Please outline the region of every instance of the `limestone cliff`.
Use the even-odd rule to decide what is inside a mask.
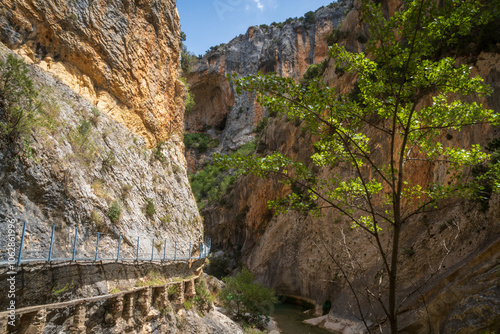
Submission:
[[[51,225],[56,225],[56,250],[69,249],[71,236],[78,227],[81,248],[90,248],[98,232],[102,233],[100,242],[103,252],[115,252],[118,235],[124,236],[124,251],[134,249],[138,235],[142,237],[140,248],[151,250],[151,239],[176,241],[184,247],[201,240],[203,229],[198,211],[188,183],[182,140],[185,85],[178,81],[179,39],[179,21],[175,1],[156,0],[138,1],[0,0],[0,56],[3,62],[13,51],[29,64],[29,73],[46,112],[53,117],[52,129],[37,128],[27,139],[33,156],[23,154],[6,140],[0,139],[0,220],[15,219],[19,228],[24,220],[28,223],[26,249],[46,248],[49,243]],[[2,230],[2,253],[6,240]]]
[[[352,0],[339,1],[335,6],[323,7],[315,12],[315,21],[297,20],[286,23],[250,27],[247,32],[207,53],[194,67],[188,77],[191,92],[194,94],[196,105],[186,117],[186,131],[191,132],[208,131],[212,136],[220,138],[220,145],[216,150],[224,152],[235,149],[253,139],[255,135],[252,130],[267,113],[254,101],[254,97],[247,95],[237,95],[225,76],[234,72],[243,75],[255,74],[259,71],[263,73],[275,72],[282,76],[300,79],[309,65],[319,63],[327,58],[328,46],[326,42],[327,36],[336,28],[352,5]],[[203,156],[197,158],[195,152],[190,151],[188,155],[189,168],[193,169],[197,161],[203,160]]]
[[[362,280],[378,280],[376,271],[378,259],[372,247],[361,234],[349,228],[343,217],[331,212],[321,219],[294,213],[274,217],[266,202],[290,191],[275,180],[262,180],[250,175],[240,180],[221,204],[206,208],[203,212],[207,232],[218,246],[227,251],[257,274],[264,283],[275,288],[278,293],[310,300],[318,306],[331,299],[334,314],[345,316],[352,314],[356,304],[348,287],[330,257],[334,256],[350,266],[363,268],[352,277],[355,289],[363,289]],[[498,282],[499,236],[499,197],[490,199],[488,210],[483,210],[476,202],[456,202],[445,210],[413,221],[404,232],[401,262],[402,295],[423,284],[417,294],[411,295],[400,315],[401,327],[408,333],[475,333],[482,329],[497,329],[500,324],[497,311],[500,298],[497,289]],[[313,151],[312,138],[298,127],[283,119],[270,118],[267,126],[258,139],[256,151],[263,154],[279,151],[289,156],[307,160]],[[481,75],[494,89],[494,93],[484,102],[499,113],[500,80],[499,53],[480,53],[473,63],[473,72]],[[361,19],[359,4],[347,14],[338,30],[340,38],[338,42],[351,51],[362,51],[366,33]],[[484,144],[499,136],[499,130],[485,126],[466,131],[454,139],[465,145],[476,143]],[[353,77],[336,72],[331,63],[323,77],[325,81],[344,92],[350,91],[353,83]],[[439,175],[439,170],[415,170],[412,179],[421,181],[430,180]],[[361,303],[369,318],[380,312],[380,307]],[[251,117],[240,125],[250,133],[255,125]],[[382,2],[390,14],[397,8],[398,2]],[[345,249],[355,252],[360,263],[351,263]],[[244,96],[248,101],[242,110],[255,109],[252,99]],[[231,49],[226,49],[224,57],[229,60]],[[421,297],[425,297],[427,305],[422,305]],[[327,170],[318,170],[318,173],[332,173]],[[242,75],[252,74],[243,70]],[[442,268],[436,274],[432,274],[438,268]],[[291,75],[284,70],[283,75]]]
[[[50,228],[56,224],[56,250],[69,250],[75,229],[79,229],[79,246],[88,250],[94,245],[97,232],[102,232],[100,241],[102,254],[116,251],[117,238],[121,233],[125,242],[123,250],[134,247],[138,236],[142,236],[141,248],[150,250],[152,238],[177,241],[185,247],[191,242],[202,239],[203,229],[197,208],[188,183],[182,144],[176,136],[153,150],[148,149],[145,139],[138,136],[100,111],[61,81],[36,66],[31,66],[29,74],[37,90],[41,92],[44,108],[54,116],[55,128],[51,129],[37,128],[31,138],[32,157],[21,154],[2,140],[0,152],[0,219],[4,222],[13,218],[19,230],[23,221],[28,223],[27,238],[25,246],[27,250],[46,249],[50,243]],[[0,58],[4,60],[9,51],[0,43]],[[119,208],[119,216],[111,217],[110,208],[114,205]],[[6,234],[2,231],[2,252],[4,251]],[[148,202],[153,210],[147,211]],[[2,229],[7,228],[3,223]]]
[[[178,77],[180,26],[175,1],[153,0],[143,1],[121,0],[117,1],[25,0],[0,0],[0,40],[27,60],[56,75],[79,94],[87,98],[95,105],[138,135],[145,138],[149,147],[173,135],[181,135],[183,131],[183,102],[184,88]]]

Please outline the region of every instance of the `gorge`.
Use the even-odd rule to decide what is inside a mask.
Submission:
[[[356,254],[359,267],[358,275],[363,275],[365,280],[377,279],[378,258],[376,252],[362,234],[349,228],[348,218],[328,211],[318,218],[308,214],[289,212],[276,216],[267,203],[289,194],[290,190],[276,178],[261,179],[251,174],[239,178],[232,187],[225,187],[226,180],[210,168],[211,154],[234,152],[246,142],[260,158],[278,151],[293,159],[307,162],[316,150],[311,144],[314,139],[299,121],[287,120],[260,106],[248,92],[238,96],[235,86],[222,79],[229,74],[245,75],[272,72],[298,80],[306,73],[307,65],[321,66],[320,78],[341,92],[350,92],[356,79],[334,64],[336,59],[327,59],[322,45],[335,42],[352,52],[364,51],[369,37],[367,27],[362,21],[361,2],[340,2],[317,11],[315,23],[293,21],[264,27],[250,27],[246,33],[210,52],[200,59],[188,77],[197,105],[186,119],[187,132],[204,132],[219,145],[215,147],[186,149],[190,172],[207,169],[206,176],[203,170],[192,178],[193,190],[197,196],[208,234],[214,241],[215,246],[226,251],[225,261],[231,264],[239,263],[256,273],[261,282],[276,289],[278,294],[306,300],[316,305],[316,313],[320,315],[322,306],[331,301],[332,309],[330,316],[316,322],[336,323],[347,333],[353,312],[359,315],[350,287],[342,279],[343,274],[331,259],[332,254],[349,264],[349,250]],[[468,333],[497,328],[498,296],[495,291],[498,253],[497,196],[492,196],[485,207],[475,201],[457,201],[442,211],[429,213],[411,221],[402,234],[399,278],[403,286],[400,298],[408,303],[400,313],[400,328],[407,333]],[[458,62],[470,64],[473,75],[479,74],[494,89],[490,96],[481,100],[488,107],[498,112],[498,46],[481,49],[473,47],[468,55],[458,57]],[[466,147],[476,143],[486,145],[498,136],[498,128],[483,125],[449,136],[448,140]],[[438,180],[442,171],[430,168],[410,171],[410,182],[421,184]],[[210,189],[220,186],[222,193],[215,194],[202,188],[197,194],[198,182],[214,179]],[[376,144],[376,159],[387,157],[381,137],[370,137]],[[401,2],[382,2],[382,7],[390,16],[400,9]],[[364,290],[363,282],[352,275],[354,289]],[[418,295],[406,300],[404,295],[419,285]],[[353,332],[359,332],[360,318],[352,323]],[[321,28],[333,24],[334,29],[321,35]],[[317,176],[323,177],[332,171],[316,169]],[[374,305],[363,304],[368,315],[374,315],[368,310]],[[494,33],[493,44],[498,45],[498,34]],[[296,64],[290,72],[288,64]],[[322,15],[330,11],[329,19]],[[309,47],[312,39],[315,47]]]
[[[241,327],[200,298],[215,293],[220,284],[201,273],[220,263],[224,275],[231,275],[246,266],[265,285],[288,299],[313,304],[315,318],[309,323],[340,333],[365,332],[351,289],[370,294],[363,281],[387,284],[380,271],[380,258],[361,232],[349,227],[349,218],[330,209],[320,217],[293,211],[279,214],[267,204],[289,194],[292,189],[277,179],[242,175],[234,168],[227,171],[213,165],[213,153],[263,157],[276,152],[310,163],[317,137],[305,131],[301,119],[288,118],[259,104],[254,93],[239,93],[228,75],[243,76],[274,73],[304,84],[316,78],[343,93],[355,92],[357,78],[347,72],[329,55],[329,47],[336,42],[352,53],[365,52],[370,35],[362,11],[362,1],[341,0],[286,22],[250,27],[245,33],[193,60],[189,74],[181,71],[181,29],[175,0],[0,0],[0,59],[5,64],[10,57],[24,61],[42,107],[41,115],[51,124],[31,127],[29,133],[13,140],[2,132],[0,139],[0,244],[2,256],[8,251],[8,222],[15,221],[17,253],[22,238],[26,251],[49,256],[49,246],[70,259],[73,242],[87,259],[96,253],[96,260],[27,263],[17,268],[17,307],[21,310],[15,326],[7,326],[7,314],[0,312],[0,332],[56,333],[243,333]],[[493,193],[485,201],[453,200],[442,210],[414,217],[403,230],[399,260],[400,300],[405,300],[398,313],[400,333],[493,333],[500,330],[499,260],[500,252],[500,197]],[[497,114],[500,110],[500,29],[497,19],[480,32],[466,53],[456,57],[457,64],[469,64],[472,75],[480,75],[493,90],[488,97],[475,98]],[[499,127],[483,125],[447,135],[445,143],[469,147],[474,144],[487,145],[499,137]],[[361,307],[373,332],[390,332],[387,320],[379,322],[382,307],[362,300]],[[419,185],[446,178],[444,169],[430,167],[411,171],[409,179]],[[377,161],[387,161],[387,141],[370,133]],[[402,9],[404,2],[381,0],[380,4],[387,18]],[[206,263],[199,247],[210,236],[214,255]],[[186,258],[177,262],[158,260],[166,249],[175,250],[163,258],[176,258],[180,248]],[[185,112],[186,84],[196,103],[189,112]],[[0,292],[6,295],[8,269],[1,273]],[[315,168],[316,177],[332,175],[336,169]],[[332,256],[350,268],[347,276],[335,265]],[[117,245],[128,260],[104,261],[116,257]],[[6,123],[6,102],[0,102],[1,122]],[[20,235],[25,220],[28,226],[25,237]],[[431,100],[424,95],[419,102],[424,106]],[[6,101],[2,89],[0,85],[0,101]],[[343,276],[352,278],[351,288]],[[141,255],[152,261],[138,261]],[[210,177],[212,183],[199,185]],[[348,251],[357,254],[354,262]],[[7,298],[0,303],[7,309]],[[50,244],[53,225],[55,237]]]

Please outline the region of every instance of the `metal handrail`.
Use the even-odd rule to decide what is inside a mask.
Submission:
[[[43,262],[68,261],[72,262],[83,261],[150,261],[181,261],[194,259],[200,260],[208,257],[211,249],[211,239],[207,237],[203,237],[203,242],[198,245],[194,244],[194,249],[198,249],[199,254],[196,256],[192,256],[192,242],[189,243],[189,247],[187,251],[187,256],[178,246],[178,242],[174,240],[173,256],[169,256],[167,249],[167,240],[163,240],[163,250],[160,243],[159,250],[153,238],[151,242],[151,253],[144,254],[140,250],[140,243],[141,237],[137,236],[137,244],[134,258],[121,254],[121,245],[122,237],[120,234],[117,243],[116,255],[100,257],[99,248],[99,239],[101,234],[98,231],[94,251],[84,250],[86,254],[82,254],[78,250],[78,228],[75,228],[75,234],[73,243],[68,245],[69,249],[65,249],[57,250],[55,246],[55,224],[52,229],[49,249],[28,250],[24,248],[27,225],[24,221],[20,245],[16,252],[15,262],[3,259],[8,252],[0,253],[0,267],[17,264],[18,267],[23,263]],[[43,255],[48,253],[48,257]]]

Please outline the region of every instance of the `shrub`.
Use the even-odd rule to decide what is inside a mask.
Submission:
[[[186,85],[187,92],[185,102],[185,112],[188,116],[196,104],[194,98],[194,94],[190,91],[189,86],[190,85]]]
[[[202,275],[195,286],[196,295],[194,298],[194,302],[199,310],[202,311],[208,311],[211,309],[214,298],[210,292],[207,288],[206,284],[205,279]]]
[[[179,291],[178,285],[170,285],[168,289],[168,295],[169,299],[174,298],[172,297],[176,295],[180,292]]]
[[[116,200],[114,201],[113,201],[108,210],[108,217],[115,223],[117,223],[119,220],[121,213],[121,208],[120,203]]]
[[[328,66],[328,58],[320,63],[310,65],[304,74],[302,79],[300,80],[300,84],[305,87],[309,86],[312,80],[316,79],[321,78],[325,71]]]
[[[185,133],[184,136],[184,143],[187,148],[193,148],[197,149],[201,152],[205,152],[209,149],[213,149],[219,145],[218,139],[213,139],[209,134],[203,133]]]
[[[185,310],[189,310],[192,309],[194,304],[193,305],[193,300],[191,299],[186,299],[184,302],[184,306]]]
[[[85,119],[80,120],[80,124],[77,128],[78,133],[82,136],[85,137],[87,137],[90,132],[91,128],[91,122]]]
[[[95,224],[95,228],[100,231],[103,232],[107,231],[108,229],[104,220],[104,219],[98,211],[94,210],[92,210],[90,216],[91,221]]]
[[[339,3],[338,5],[338,2],[334,1],[336,2],[333,2],[326,6],[329,8],[334,8],[338,7]]]
[[[92,115],[96,117],[98,117],[102,114],[101,113],[97,107],[93,106],[91,109]]]
[[[159,141],[153,151],[153,155],[157,160],[161,162],[166,163],[167,159],[165,155],[163,153],[163,145],[166,143],[163,141]]]
[[[102,163],[102,170],[105,171],[110,171],[112,168],[117,162],[115,155],[112,151],[110,151],[104,155]]]
[[[334,44],[347,37],[348,33],[349,32],[343,31],[340,28],[342,24],[340,22],[338,26],[338,27],[333,29],[331,33],[327,36],[326,41],[327,39],[327,44],[330,46]]]
[[[63,294],[64,293],[70,290],[74,287],[74,282],[72,281],[71,283],[64,285],[63,286],[58,288],[56,287],[55,286],[52,290],[52,296],[56,298]]]
[[[412,246],[411,248],[403,248],[402,254],[406,257],[413,257],[411,256],[415,255],[415,251]]]
[[[473,198],[480,204],[480,211],[485,212],[489,209],[489,201],[494,192],[495,182],[496,179],[495,174],[490,174],[500,160],[500,137],[497,137],[487,144],[486,149],[491,153],[490,160],[484,163],[480,163],[473,166],[471,172],[476,181]],[[448,139],[451,140],[452,137]]]
[[[160,220],[162,223],[163,224],[171,223],[172,219],[171,221],[171,216],[169,215],[168,215],[161,217]]]
[[[268,332],[266,330],[262,331],[256,328],[255,329],[255,325],[250,325],[246,326],[243,326],[243,334],[263,334]]]
[[[26,64],[21,60],[9,54],[5,62],[0,60],[0,135],[14,141],[18,139],[27,137],[32,131],[36,125],[47,125],[46,121],[43,117],[43,112],[41,104],[38,100],[38,92],[34,89],[32,81],[28,76],[28,70]]]
[[[92,107],[91,110],[92,115],[91,116],[91,121],[95,127],[96,126],[97,126],[99,122],[99,118],[101,114],[101,113],[97,107]]]
[[[154,202],[154,200],[149,198],[150,199],[146,199],[146,205],[145,212],[147,217],[151,218],[156,214],[156,210]]]
[[[85,119],[82,119],[77,127],[71,131],[68,138],[71,144],[76,156],[80,158],[87,166],[91,164],[94,160],[96,153],[97,149],[95,144],[91,137],[89,136],[91,132],[92,124],[91,122]]]
[[[240,147],[235,153],[237,156],[244,157],[252,155],[255,151],[256,147],[256,143],[255,140],[253,140],[249,142]]]
[[[227,277],[223,279],[226,285],[220,292],[220,299],[224,308],[236,319],[241,319],[249,323],[262,327],[269,321],[269,316],[274,308],[274,304],[278,302],[273,290],[262,285],[262,284],[254,282],[254,275],[245,268],[234,277]]]
[[[108,292],[111,294],[116,294],[121,292],[121,290],[119,288],[115,287],[113,288]]]

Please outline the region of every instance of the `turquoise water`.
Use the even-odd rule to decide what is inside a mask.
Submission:
[[[301,322],[311,318],[311,316],[302,313],[308,309],[297,305],[283,303],[275,306],[275,309],[272,317],[277,323],[279,328],[282,330],[283,334],[331,334],[331,332],[321,328],[314,326],[308,325]]]

